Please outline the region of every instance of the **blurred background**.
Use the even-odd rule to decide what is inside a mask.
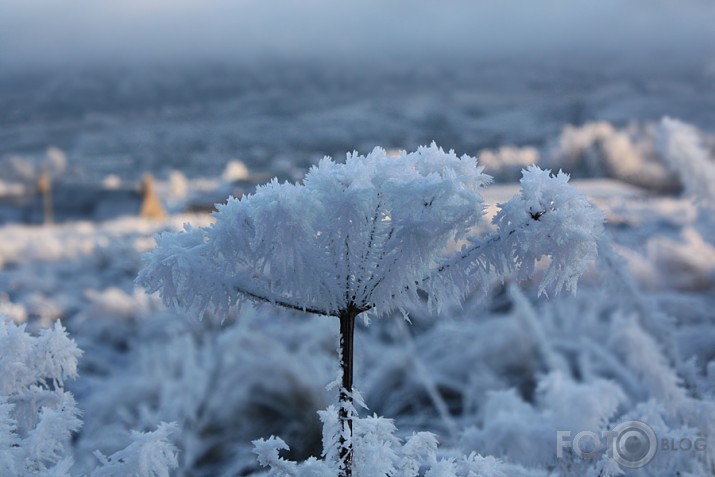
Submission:
[[[492,0],[435,2],[398,0],[331,3],[325,0],[264,2],[249,0],[139,0],[115,1],[3,0],[0,4],[0,157],[6,182],[9,174],[7,163],[42,158],[52,146],[65,158],[64,174],[73,181],[100,181],[111,175],[123,180],[136,180],[147,171],[164,180],[175,170],[189,177],[221,175],[228,161],[239,159],[254,172],[273,174],[295,168],[302,170],[324,155],[342,156],[352,149],[364,153],[376,146],[411,149],[434,140],[443,147],[474,155],[484,148],[532,146],[540,151],[558,139],[563,127],[605,120],[617,128],[670,115],[708,131],[715,130],[715,4],[704,0],[562,1]]]

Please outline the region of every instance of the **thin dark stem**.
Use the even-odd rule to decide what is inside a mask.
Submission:
[[[252,292],[244,288],[236,286],[235,289],[238,293],[245,295],[252,299],[259,301],[281,306],[290,309],[303,312],[327,316],[335,316],[336,312],[303,305],[296,303],[291,303],[288,299],[268,297],[256,292]]]
[[[440,266],[436,269],[434,273],[441,273],[455,265],[459,262],[466,259],[471,258],[472,254],[481,250],[500,241],[502,237],[499,235],[491,237],[484,241],[475,244],[463,251],[459,252],[458,257],[453,258],[451,263],[447,263]],[[422,279],[423,281],[429,280],[429,276]],[[511,231],[508,235],[511,235],[515,231]]]
[[[478,254],[484,250],[517,232],[517,229],[513,229],[504,234],[500,234],[498,233],[480,242],[476,243],[464,250],[459,252],[452,257],[449,262],[438,267],[429,275],[414,283],[418,286],[429,280],[434,276],[447,270],[465,260],[473,258],[474,254]],[[530,223],[524,224],[524,228],[528,227]]]
[[[339,417],[343,431],[340,436],[340,459],[342,464],[341,477],[352,477],[352,459],[353,455],[352,440],[352,415],[351,410],[353,406],[353,359],[355,319],[363,310],[350,306],[339,314],[340,326],[340,336],[339,340],[340,360],[342,371],[342,385],[339,398],[340,403],[339,410]],[[350,440],[346,440],[346,433],[350,436]]]

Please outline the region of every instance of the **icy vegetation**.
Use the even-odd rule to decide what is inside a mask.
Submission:
[[[715,476],[715,297],[714,143],[712,135],[674,118],[622,127],[603,122],[566,127],[535,152],[514,146],[480,162],[486,170],[466,169],[474,180],[492,174],[500,184],[463,190],[466,197],[482,199],[466,216],[460,202],[438,213],[462,220],[459,234],[435,228],[445,239],[438,255],[424,255],[420,234],[430,208],[415,206],[407,217],[385,214],[384,226],[402,219],[416,234],[413,261],[398,264],[414,277],[457,254],[515,229],[520,244],[533,244],[535,249],[512,248],[510,257],[535,266],[515,268],[445,294],[430,307],[429,295],[407,289],[399,279],[379,294],[361,295],[383,311],[368,326],[358,319],[355,332],[355,380],[367,410],[355,401],[360,417],[354,417],[355,476],[444,476]],[[296,201],[259,202],[254,196],[228,201],[215,215],[175,215],[159,223],[130,218],[101,223],[73,223],[42,227],[7,225],[0,228],[0,312],[8,317],[0,326],[0,475],[334,476],[339,433],[337,392],[325,386],[338,376],[337,320],[246,300],[239,311],[220,289],[204,319],[165,307],[160,298],[133,284],[145,253],[164,240],[196,245],[200,262],[216,265],[225,245],[211,240],[215,229],[246,224],[223,219],[245,211],[241,201],[265,208],[274,220],[253,225],[276,247],[295,237],[312,246],[310,256],[293,255],[304,272],[261,287],[281,293],[273,299],[301,298],[298,307],[315,305],[327,295],[336,308],[342,303],[314,257],[326,236],[325,201],[333,207],[346,206],[335,194],[297,211],[312,219],[305,229],[287,220]],[[582,459],[567,447],[559,458],[557,431],[601,433],[628,421],[646,422],[658,437],[658,451],[648,464],[633,470],[608,458],[606,450]],[[559,203],[571,183],[607,218],[595,265],[577,269],[565,249],[584,257],[593,257],[593,248],[559,247],[559,243],[579,244],[589,222],[581,207],[552,210],[535,218],[550,202]],[[318,165],[302,186],[268,184],[272,194],[289,196],[350,166],[327,161]],[[198,292],[227,278],[206,272],[180,284],[187,306],[203,307]],[[425,192],[446,191],[442,197],[461,198],[440,173],[424,175]],[[570,227],[547,239],[522,224],[547,225],[550,211]],[[535,155],[539,167],[568,171],[572,178],[528,168],[522,184],[510,183]],[[354,186],[354,202],[374,213],[376,195]],[[265,249],[262,280],[285,265]],[[576,295],[549,292],[582,272]],[[344,173],[344,183],[366,184],[367,170]],[[174,178],[176,195],[192,189],[196,178]],[[556,260],[533,261],[533,251],[556,251]],[[504,255],[491,255],[475,269],[494,267]],[[231,240],[253,244],[254,234],[235,234]],[[314,286],[309,295],[296,295],[299,285]],[[392,197],[396,202],[404,198],[394,183]],[[191,267],[168,259],[163,267]],[[422,175],[418,167],[397,174]],[[345,278],[343,263],[331,270]],[[494,223],[481,219],[482,205]],[[291,236],[270,231],[290,227]],[[231,167],[231,179],[245,172]],[[538,294],[546,280],[548,297]]]
[[[244,301],[267,302],[290,309],[339,318],[341,379],[339,415],[338,450],[330,460],[328,447],[323,451],[338,475],[365,477],[396,472],[387,463],[382,470],[362,468],[369,462],[383,462],[361,447],[353,400],[353,339],[355,320],[360,314],[382,316],[399,308],[407,318],[407,307],[417,305],[426,295],[429,307],[438,311],[448,302],[458,302],[475,289],[485,292],[490,281],[509,273],[520,281],[532,277],[536,262],[546,255],[551,259],[539,290],[575,290],[577,280],[597,254],[597,245],[602,239],[602,216],[568,181],[566,173],[552,174],[534,167],[524,171],[520,193],[504,205],[493,220],[497,231],[486,238],[473,234],[485,215],[479,190],[490,181],[473,157],[446,153],[434,144],[411,153],[404,151],[393,157],[378,147],[365,157],[350,153],[342,165],[326,157],[306,174],[302,184],[279,183],[275,180],[239,200],[230,197],[226,205],[219,205],[214,225],[200,229],[185,228],[184,233],[162,234],[137,280],[150,292],[159,291],[165,303],[202,314],[206,311],[223,318],[234,304],[240,306]],[[277,471],[283,461],[261,453],[261,460]],[[374,433],[366,432],[361,438],[368,440]]]
[[[25,331],[25,325],[17,325],[0,315],[0,364],[3,370],[0,380],[0,469],[5,477],[41,476],[68,477],[72,466],[71,436],[82,426],[81,413],[72,394],[64,389],[64,379],[77,377],[77,361],[81,353],[59,322],[40,332],[38,336],[32,336]],[[163,424],[153,433],[133,433],[131,445],[107,457],[97,450],[98,466],[90,474],[94,477],[134,476],[168,477],[171,470],[177,467],[175,447],[166,439],[175,427]]]

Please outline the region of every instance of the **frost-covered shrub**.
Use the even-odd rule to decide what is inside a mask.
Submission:
[[[617,128],[606,122],[594,122],[579,126],[566,126],[557,140],[549,147],[540,164],[546,167],[568,169],[576,178],[611,177],[646,188],[666,192],[676,191],[684,187],[687,193],[706,203],[712,204],[715,193],[712,185],[715,178],[715,163],[712,150],[713,137],[680,120],[664,117],[660,122],[632,123],[623,128]],[[508,164],[508,154],[505,158]]]
[[[557,141],[550,147],[541,164],[547,167],[559,167],[567,169],[576,177],[613,177],[645,188],[667,191],[677,189],[679,185],[677,179],[672,173],[666,162],[658,152],[656,145],[656,126],[650,123],[642,124],[631,124],[627,128],[619,129],[606,122],[594,122],[579,126],[565,126]]]
[[[658,129],[658,148],[662,155],[680,177],[685,187],[685,192],[704,204],[715,209],[715,158],[711,157],[710,153],[704,145],[702,136],[695,127],[681,121],[667,117],[660,122]]]
[[[504,457],[530,467],[545,467],[553,465],[557,454],[555,436],[558,430],[569,431],[575,434],[581,431],[601,432],[615,415],[619,407],[625,400],[625,395],[617,385],[607,380],[595,379],[588,383],[578,383],[558,371],[541,378],[537,387],[533,404],[525,401],[512,390],[490,392],[481,411],[483,425],[478,428],[468,428],[462,438],[462,445],[468,448],[477,448],[488,454]]]
[[[125,476],[138,477],[169,477],[172,470],[178,466],[175,448],[169,441],[169,436],[177,429],[174,424],[161,423],[155,431],[143,433],[139,432],[133,432],[131,438],[132,442],[125,448],[107,457],[98,451],[94,453],[102,465],[91,473],[91,477],[121,477]]]
[[[394,157],[378,147],[365,157],[350,153],[342,165],[326,158],[308,172],[301,184],[271,182],[257,189],[257,193],[219,205],[214,225],[197,229],[187,226],[184,232],[159,235],[156,250],[150,254],[138,280],[149,292],[160,291],[165,303],[200,312],[226,315],[230,308],[248,302],[268,302],[291,309],[339,318],[342,377],[340,419],[342,425],[340,458],[346,476],[351,469],[353,335],[356,316],[381,316],[396,309],[405,310],[427,298],[429,308],[438,310],[446,303],[460,300],[475,289],[485,290],[492,279],[513,273],[518,280],[533,276],[539,259],[549,257],[540,291],[574,289],[588,262],[595,257],[602,229],[602,215],[568,184],[568,176],[532,167],[524,171],[519,194],[502,206],[494,221],[496,230],[485,238],[472,235],[483,220],[483,201],[479,190],[491,181],[474,158],[446,152],[434,145]]]
[[[711,361],[713,334],[705,329],[712,324],[708,315],[699,315],[704,324],[692,331],[701,334],[700,339],[711,344],[690,356],[689,363],[679,363],[679,344],[694,345],[698,342],[685,334],[667,317],[660,317],[641,308],[643,304],[631,303],[619,297],[622,282],[607,290],[591,290],[590,294],[533,304],[515,287],[510,287],[509,294],[513,306],[506,320],[514,320],[523,333],[525,342],[520,345],[531,349],[538,384],[532,394],[516,388],[499,389],[498,384],[492,384],[485,400],[479,402],[477,425],[469,425],[461,437],[461,444],[465,451],[477,449],[486,454],[531,468],[557,469],[560,475],[619,475],[617,466],[612,466],[612,474],[599,474],[605,462],[589,459],[579,459],[572,453],[558,460],[554,447],[556,432],[605,431],[625,421],[638,420],[651,426],[659,439],[671,440],[704,438],[705,452],[658,451],[654,459],[642,468],[627,474],[658,477],[664,475],[712,475],[714,462],[712,453],[715,412],[712,395],[702,388],[709,378],[705,366],[692,369],[693,364]],[[664,332],[657,333],[654,321],[664,319]],[[669,340],[674,334],[677,341]]]
[[[245,475],[257,468],[250,441],[273,434],[280,435],[292,446],[290,457],[295,460],[319,453],[321,431],[316,410],[325,408],[331,401],[332,394],[324,386],[338,372],[335,357],[335,333],[325,320],[310,319],[297,322],[290,312],[266,313],[245,308],[238,320],[219,327],[209,319],[197,324],[190,319],[178,320],[173,313],[156,316],[157,324],[143,319],[141,327],[164,327],[164,334],[140,334],[134,341],[120,368],[93,378],[82,402],[87,418],[77,445],[79,455],[88,456],[95,448],[109,454],[124,446],[131,435],[131,429],[150,430],[167,421],[175,422],[180,431],[172,435],[172,441],[179,449],[179,475],[207,476],[228,475]],[[86,459],[78,463],[82,469],[95,463]]]
[[[82,426],[81,413],[72,394],[64,389],[65,379],[77,377],[77,361],[81,353],[60,322],[34,336],[26,332],[26,325],[16,325],[4,316],[0,316],[0,426],[0,467],[3,477],[46,476],[69,477],[74,462],[70,439]],[[91,473],[91,477],[168,477],[170,472],[177,465],[174,447],[168,440],[168,436],[174,429],[173,425],[161,424],[155,432],[135,433],[130,444],[125,448],[108,457],[97,452],[99,464]]]
[[[6,476],[44,475],[53,471],[57,475],[65,475],[72,463],[69,450],[70,436],[81,427],[80,413],[71,394],[64,390],[64,380],[77,377],[77,359],[81,353],[58,322],[53,328],[44,330],[36,337],[26,334],[24,325],[16,325],[0,315],[0,417],[0,467]]]

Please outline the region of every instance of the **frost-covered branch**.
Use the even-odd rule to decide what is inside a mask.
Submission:
[[[487,287],[490,276],[502,276],[506,273],[516,272],[517,279],[526,279],[533,275],[536,263],[544,256],[549,257],[550,261],[540,288],[540,293],[551,289],[557,293],[563,289],[575,291],[578,279],[598,253],[598,245],[603,233],[603,218],[601,213],[587,201],[583,195],[568,183],[568,175],[561,172],[554,176],[549,172],[533,166],[523,172],[520,193],[501,206],[493,221],[497,228],[496,232],[484,238],[468,237],[470,243],[443,262],[427,277],[416,285],[427,289],[428,282],[439,281],[443,287],[448,283],[463,283],[463,288],[457,291],[463,294],[476,287]]]

